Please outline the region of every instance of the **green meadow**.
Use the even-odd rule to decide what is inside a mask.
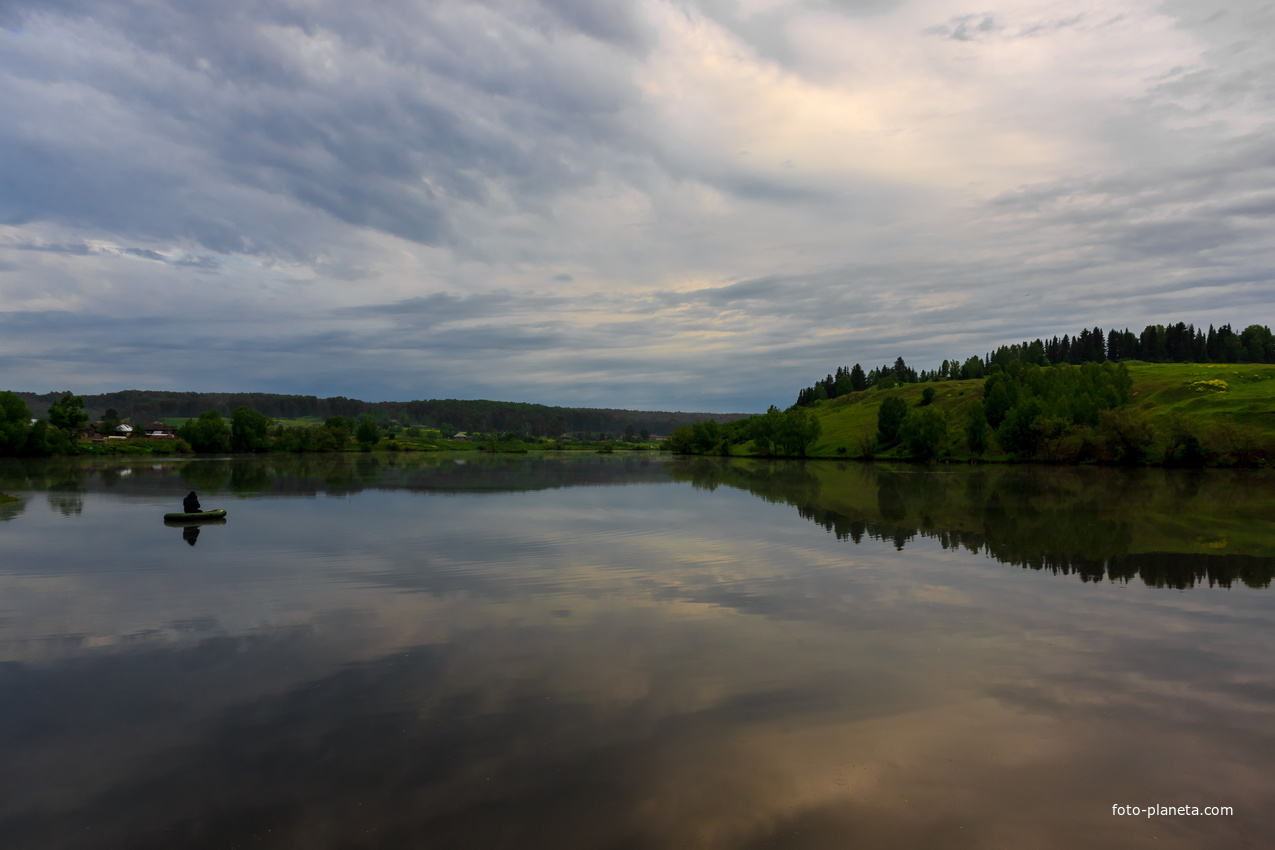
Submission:
[[[1176,414],[1205,426],[1224,424],[1253,426],[1267,436],[1275,436],[1275,364],[1157,364],[1133,363],[1128,366],[1134,381],[1134,406],[1147,412],[1154,424],[1163,424],[1166,418]]]

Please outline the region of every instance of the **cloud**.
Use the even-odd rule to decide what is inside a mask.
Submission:
[[[947,23],[931,27],[926,30],[927,34],[939,35],[952,40],[965,42],[977,40],[991,36],[1001,28],[996,23],[994,16],[990,14],[967,14],[954,17]]]
[[[126,0],[0,4],[0,320],[12,335],[0,343],[11,380],[33,390],[84,379],[83,391],[151,383],[181,388],[247,380],[259,387],[368,397],[459,394],[628,406],[765,409],[839,364],[962,357],[1011,340],[1108,324],[1229,321],[1272,306],[1275,253],[1268,240],[1275,63],[1261,47],[1275,20],[1258,5],[1229,6],[1225,15],[1189,1],[1056,4],[1021,0],[989,10],[933,1],[852,3],[823,0],[380,3],[375,14],[333,0],[162,6]],[[185,366],[214,349],[228,366],[220,377]],[[160,365],[146,354],[154,344],[192,353]],[[72,326],[76,342],[52,344],[54,330]]]
[[[593,37],[632,42],[638,34],[619,25],[624,18],[568,4],[511,12],[497,4],[418,8],[409,4],[386,4],[375,17],[352,14],[344,4],[228,4],[216,10],[122,2],[111,5],[11,6],[23,25],[4,34],[13,58],[4,70],[9,104],[22,118],[3,141],[10,185],[4,215],[11,222],[45,218],[169,238],[185,237],[214,252],[306,252],[306,239],[269,223],[270,212],[372,228],[425,244],[462,241],[455,222],[457,208],[489,202],[496,192],[525,204],[569,188],[591,169],[577,136],[592,137],[627,97],[623,78],[611,73],[576,75],[571,61],[595,49]],[[34,96],[36,107],[16,108],[15,95]]]

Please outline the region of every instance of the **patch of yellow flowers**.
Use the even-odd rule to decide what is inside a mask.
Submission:
[[[1190,385],[1192,389],[1198,392],[1206,392],[1210,391],[1223,392],[1228,391],[1228,385],[1225,380],[1217,379],[1194,381]]]

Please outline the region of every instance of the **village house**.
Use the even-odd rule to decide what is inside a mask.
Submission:
[[[155,438],[172,439],[176,438],[176,431],[173,427],[162,422],[156,421],[146,427],[145,434],[148,437]]]

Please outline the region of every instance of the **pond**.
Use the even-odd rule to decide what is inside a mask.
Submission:
[[[1275,526],[1275,475],[1249,472],[768,462],[647,455],[477,456],[471,453],[101,461],[64,459],[0,465],[0,490],[21,498],[0,506],[0,843],[8,848],[664,848],[1096,848],[1264,846],[1275,833]],[[204,526],[164,524],[189,490],[228,517]]]

